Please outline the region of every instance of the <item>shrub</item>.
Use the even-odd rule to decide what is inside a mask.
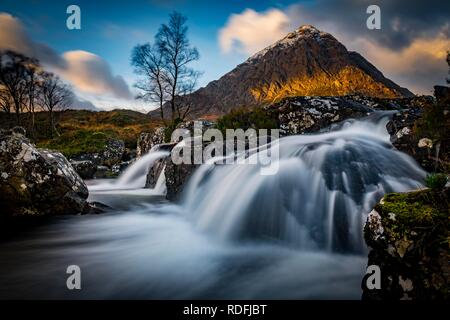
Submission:
[[[434,190],[442,190],[446,185],[448,181],[448,177],[447,175],[442,173],[437,173],[439,174],[431,174],[426,177],[425,182],[426,186],[431,189]]]
[[[217,124],[217,128],[225,134],[225,129],[241,129],[246,130],[252,128],[256,130],[263,129],[274,129],[278,128],[278,120],[276,117],[265,110],[260,108],[256,108],[252,110],[242,108],[236,109],[218,119]]]
[[[173,132],[182,121],[180,118],[176,118],[168,124],[164,131],[164,140],[165,142],[169,142],[171,141],[171,137]]]

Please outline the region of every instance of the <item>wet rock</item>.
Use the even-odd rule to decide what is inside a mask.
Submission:
[[[1,215],[8,216],[13,216],[75,214],[84,212],[87,205],[88,190],[82,179],[76,172],[68,161],[61,153],[38,149],[25,138],[20,130],[2,131],[0,135],[0,205],[2,206]]]
[[[102,151],[94,153],[86,153],[82,154],[72,157],[71,161],[91,161],[95,165],[100,166],[107,166],[111,168],[112,166],[121,162],[123,155],[125,151],[125,145],[123,140],[109,139],[106,143]]]
[[[149,171],[147,175],[146,181],[145,188],[149,188],[153,189],[156,185],[159,178],[161,174],[164,170],[165,169],[166,161],[165,159],[160,159],[156,161],[155,162],[151,168],[149,168]]]
[[[431,101],[422,97],[422,99],[417,99],[417,104],[405,109],[400,110],[393,115],[392,120],[388,122],[387,127],[388,132],[391,136],[391,142],[395,148],[413,157],[426,171],[433,172],[448,172],[450,165],[450,154],[449,139],[444,136],[444,134],[438,132],[446,132],[448,126],[450,114],[445,114],[445,110],[445,106],[436,105],[434,101]],[[439,114],[435,111],[440,108],[444,108],[442,114],[438,116],[434,115],[435,119],[431,121],[426,115],[427,109],[435,109],[430,114]],[[439,138],[435,137],[442,136]]]
[[[282,136],[317,132],[334,124],[350,118],[359,118],[365,116],[374,111],[376,105],[372,100],[364,101],[359,101],[357,97],[352,97],[298,97],[286,99],[279,103],[270,106],[266,109],[270,112],[274,112],[278,114],[280,133]]]
[[[190,177],[191,177],[198,165],[192,164],[181,164],[177,165],[172,162],[170,158],[166,158],[164,162],[165,168],[164,172],[165,172],[167,192],[166,197],[169,200],[173,201],[178,200],[180,195],[187,183]]]
[[[71,161],[71,164],[76,172],[80,175],[81,178],[86,179],[93,179],[97,168],[95,164],[91,161],[89,160],[86,160],[82,161]]]
[[[381,289],[368,290],[363,279],[363,299],[422,300],[450,299],[450,249],[448,241],[450,232],[449,208],[450,202],[450,188],[438,191],[428,189],[406,193],[395,193],[386,195],[374,209],[368,217],[364,230],[364,237],[370,249],[368,260],[368,265],[378,265],[381,272]]]
[[[97,166],[96,169],[94,176],[95,179],[100,179],[109,177],[108,176],[108,172],[109,174],[110,170],[108,167],[104,166]]]
[[[136,157],[140,157],[149,152],[154,146],[159,144],[164,143],[165,133],[166,128],[165,127],[161,127],[154,130],[156,131],[150,132],[145,132],[141,133],[138,139],[137,144]]]
[[[135,159],[136,159],[137,153],[137,151],[126,148],[122,156],[122,163],[124,163],[132,161]]]
[[[106,166],[110,167],[121,162],[123,154],[125,151],[125,146],[124,141],[120,140],[110,139],[107,143],[104,150],[100,155],[100,157],[102,160],[102,165],[106,165]]]

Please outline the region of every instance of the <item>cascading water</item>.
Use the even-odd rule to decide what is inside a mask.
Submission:
[[[280,242],[293,247],[310,250],[322,249],[341,252],[361,252],[365,248],[362,233],[362,228],[367,214],[384,193],[406,191],[420,186],[425,174],[410,157],[394,149],[390,143],[386,130],[387,116],[376,115],[364,121],[350,121],[338,127],[336,131],[315,135],[303,135],[286,137],[278,140],[279,153],[278,172],[273,175],[260,175],[261,165],[224,165],[206,164],[200,167],[192,178],[184,195],[183,205],[198,227],[227,239],[260,239]]]
[[[143,189],[146,183],[146,178],[148,171],[157,160],[164,158],[171,154],[167,151],[160,151],[156,146],[142,157],[132,164],[115,180],[110,182],[106,182],[90,186],[88,190],[93,191],[125,190]],[[165,190],[165,178],[163,173],[159,178],[154,189],[155,193],[163,194]]]
[[[374,119],[349,121],[325,133],[307,136],[291,136],[279,140],[279,170],[275,175],[263,176],[258,165],[202,165],[191,178],[180,204],[174,204],[148,195],[164,185],[164,174],[159,180],[155,190],[143,189],[148,168],[158,159],[167,155],[156,148],[129,167],[117,181],[90,187],[90,197],[117,208],[115,212],[97,215],[54,217],[52,221],[13,241],[0,243],[0,298],[97,298],[216,299],[359,299],[361,295],[361,282],[367,263],[361,232],[366,213],[386,191],[404,191],[420,186],[425,174],[412,159],[392,148],[385,128],[386,120],[379,116]],[[80,266],[82,273],[82,290],[66,290],[66,267],[74,264]],[[129,205],[117,205],[116,200]]]

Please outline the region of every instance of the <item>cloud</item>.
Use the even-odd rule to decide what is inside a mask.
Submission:
[[[382,46],[394,49],[402,49],[408,47],[418,38],[433,37],[446,27],[448,38],[450,19],[448,13],[450,9],[450,2],[436,0],[418,1],[400,0],[378,2],[381,12],[381,30],[370,30],[366,28],[367,15],[366,10],[369,5],[373,4],[373,0],[317,0],[304,4],[295,4],[288,8],[288,14],[293,24],[313,24],[317,27],[322,28],[326,26],[333,28],[329,31],[342,33],[350,37],[355,36],[368,38]]]
[[[408,47],[397,50],[387,47],[381,47],[375,42],[367,40],[363,38],[356,39],[353,43],[353,47],[360,48],[358,52],[363,52],[364,56],[382,70],[387,70],[393,80],[397,81],[414,92],[426,94],[430,94],[433,85],[444,83],[448,68],[446,62],[447,51],[450,49],[450,39],[443,34],[440,34],[432,38],[418,38],[412,41]]]
[[[132,95],[127,84],[121,76],[113,74],[107,62],[97,55],[84,51],[68,51],[61,55],[49,46],[35,42],[27,34],[20,20],[6,13],[0,13],[0,50],[13,50],[32,57],[39,59],[43,66],[60,76],[65,80],[69,82],[80,92],[102,95],[109,95],[123,99],[131,99]]]
[[[83,92],[100,95],[112,92],[116,97],[125,99],[131,97],[129,89],[126,83],[122,77],[113,75],[108,64],[103,59],[96,55],[85,51],[80,50],[78,51],[70,51],[63,54],[63,57],[66,63],[66,68],[55,68],[56,72],[75,86],[79,90]]]
[[[288,32],[290,19],[283,11],[276,9],[271,9],[265,12],[259,13],[251,9],[247,9],[240,14],[234,14],[230,16],[225,26],[219,32],[219,43],[223,52],[228,53],[235,50],[242,53],[252,54],[270,44],[278,40]]]
[[[49,64],[60,67],[64,67],[65,63],[63,58],[52,49],[44,44],[36,43],[29,37],[20,21],[16,18],[6,13],[0,13],[0,50],[11,50],[25,54],[37,58],[44,64]]]

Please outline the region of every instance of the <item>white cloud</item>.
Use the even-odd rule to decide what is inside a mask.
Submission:
[[[63,54],[63,57],[66,63],[66,68],[56,68],[55,72],[59,74],[75,86],[79,90],[83,92],[101,95],[110,93],[119,98],[130,98],[131,96],[128,86],[122,77],[113,75],[108,64],[100,57],[87,51],[77,50],[79,51],[70,51]]]
[[[20,20],[6,13],[0,13],[0,50],[13,50],[29,56],[39,59],[42,65],[62,78],[72,84],[77,92],[98,95],[107,95],[122,99],[131,99],[132,95],[127,84],[121,76],[113,74],[107,62],[100,57],[92,53],[85,51],[70,51],[60,55],[49,46],[35,42],[27,34]]]
[[[233,51],[237,51],[241,53],[252,54],[260,50],[278,40],[286,34],[289,30],[289,25],[290,19],[284,12],[278,9],[272,9],[259,13],[251,9],[247,9],[239,14],[234,14],[230,16],[225,26],[219,32],[219,43],[223,52],[228,53]]]

